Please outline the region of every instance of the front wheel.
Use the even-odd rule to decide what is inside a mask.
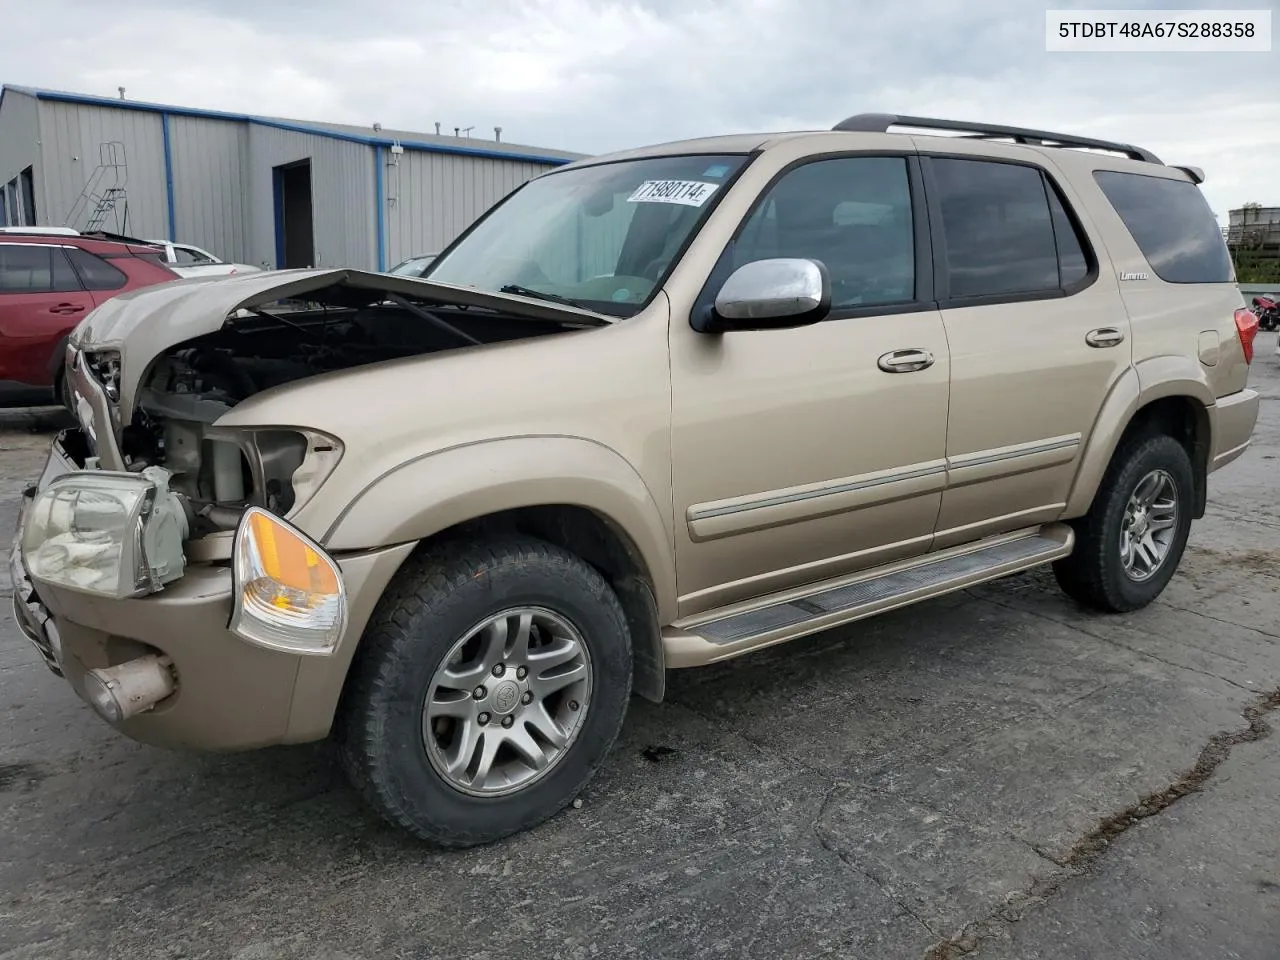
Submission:
[[[1077,537],[1073,554],[1053,565],[1057,580],[1065,593],[1084,605],[1107,612],[1127,612],[1147,606],[1161,594],[1176,571],[1189,535],[1195,487],[1190,457],[1183,446],[1167,434],[1136,438],[1118,452],[1101,484],[1089,513],[1073,524]]]
[[[572,554],[539,540],[513,538],[444,548],[438,555],[411,558],[381,601],[358,652],[338,731],[343,763],[353,784],[383,817],[419,837],[445,847],[463,847],[493,841],[540,823],[567,805],[591,777],[617,738],[627,707],[632,680],[630,637],[617,596],[598,572]]]

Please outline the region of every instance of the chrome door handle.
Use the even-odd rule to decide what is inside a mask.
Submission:
[[[924,369],[932,365],[934,361],[933,354],[926,350],[915,348],[895,350],[879,357],[878,366],[883,372],[898,373],[912,372]]]
[[[1100,348],[1115,346],[1124,341],[1124,333],[1116,327],[1103,327],[1089,331],[1084,338],[1089,346]]]

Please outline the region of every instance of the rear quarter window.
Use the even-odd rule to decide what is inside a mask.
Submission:
[[[127,275],[103,259],[83,249],[73,248],[68,251],[76,270],[87,289],[96,291],[117,290],[125,286],[127,279]]]
[[[1095,179],[1158,277],[1169,283],[1227,283],[1233,280],[1233,270],[1229,254],[1215,218],[1200,190],[1193,182],[1112,171],[1094,171]]]

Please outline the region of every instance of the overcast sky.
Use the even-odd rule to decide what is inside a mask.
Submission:
[[[130,99],[426,131],[474,126],[473,137],[491,137],[497,124],[507,141],[594,153],[651,142],[724,132],[828,127],[848,114],[872,110],[1033,126],[1136,142],[1170,162],[1201,165],[1209,176],[1204,189],[1218,214],[1247,201],[1280,206],[1280,41],[1270,53],[1081,54],[1045,52],[1045,5],[1019,0],[330,0],[0,0],[11,11],[0,34],[0,77],[4,82],[113,96],[122,84]],[[1053,8],[1277,7],[1277,0],[1058,3]]]

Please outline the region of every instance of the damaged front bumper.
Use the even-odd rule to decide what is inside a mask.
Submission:
[[[61,477],[86,471],[73,461],[61,437],[54,444],[39,481],[25,489],[9,560],[15,619],[50,670],[63,678],[100,716],[132,739],[161,746],[212,751],[236,751],[277,744],[321,739],[329,732],[348,667],[372,608],[414,543],[335,558],[348,599],[347,618],[341,637],[325,657],[256,645],[231,632],[235,590],[231,564],[194,562],[159,590],[122,597],[103,596],[35,578],[21,547],[35,500]]]
[[[15,535],[9,558],[9,569],[12,586],[12,601],[15,620],[22,634],[35,648],[48,668],[59,677],[64,676],[61,665],[62,655],[61,640],[55,623],[36,592],[22,565],[18,539]],[[24,508],[30,501],[29,497],[24,497]]]
[[[21,542],[29,509],[37,492],[45,488],[54,477],[77,469],[56,443],[51,451],[40,479],[26,488],[23,492],[8,561],[12,588],[12,600],[15,620],[24,637],[34,646],[47,666],[58,676],[63,676],[61,640],[56,624],[40,599],[22,561]]]

